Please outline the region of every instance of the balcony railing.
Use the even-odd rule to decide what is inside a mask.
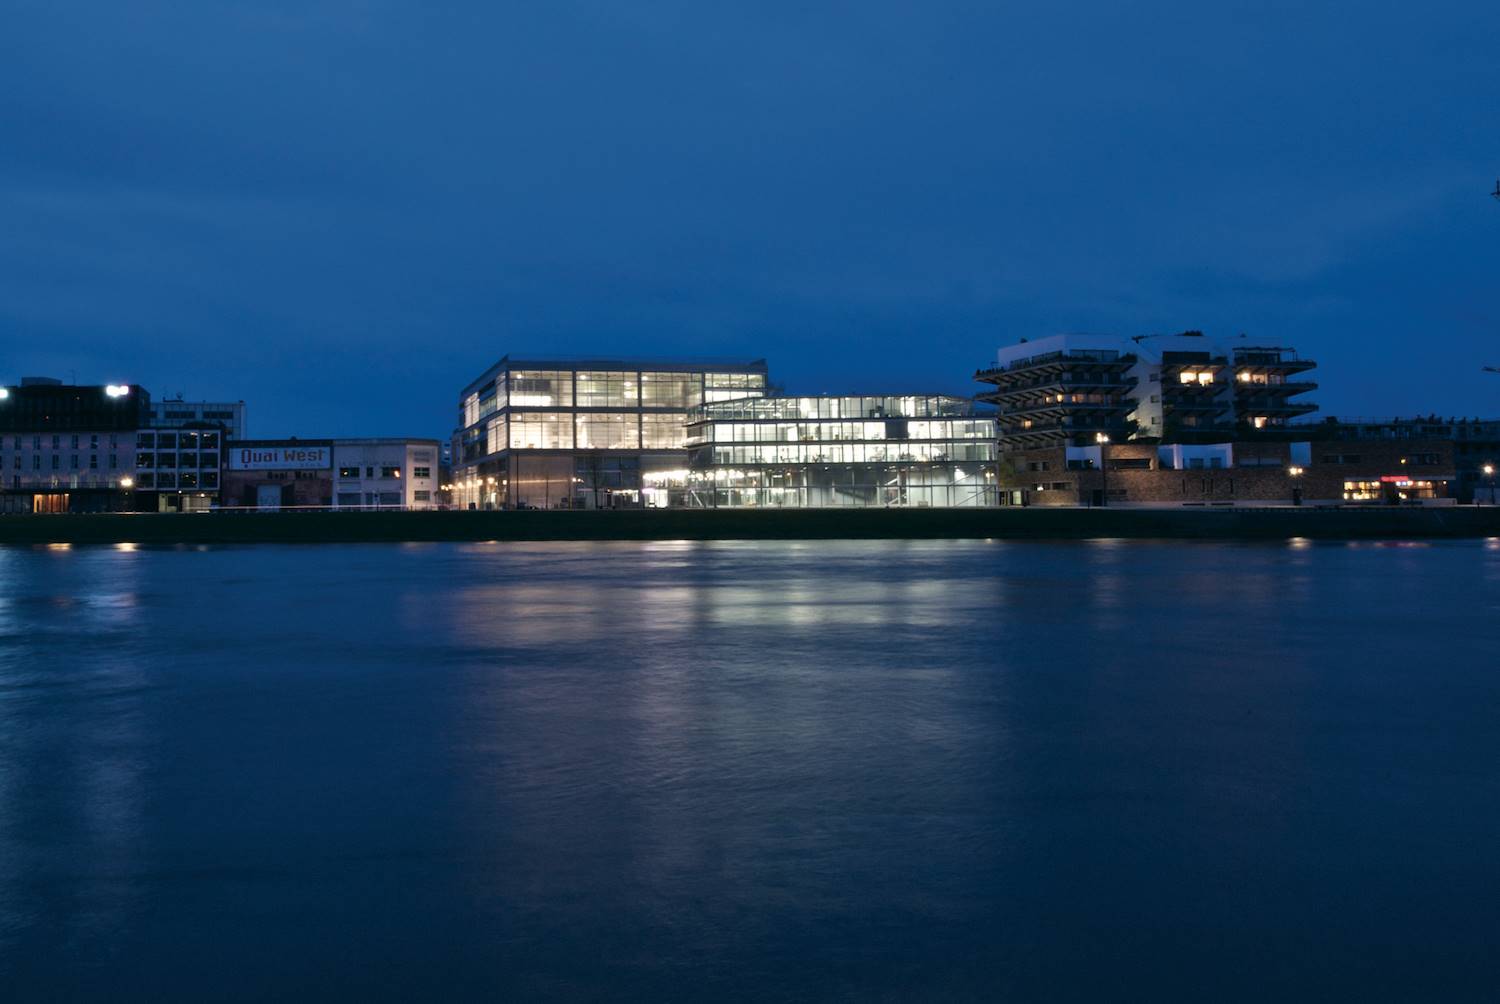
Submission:
[[[1102,366],[1120,369],[1128,368],[1138,362],[1134,353],[1121,354],[1114,350],[1074,350],[1051,352],[1015,360],[1004,366],[999,366],[992,362],[984,362],[976,371],[976,377],[981,378],[985,376],[1016,372],[1041,366],[1071,365]]]

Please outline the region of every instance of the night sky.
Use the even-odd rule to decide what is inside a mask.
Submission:
[[[1296,347],[1318,361],[1324,413],[1500,413],[1500,335],[1500,204],[1487,196],[1500,172],[1500,6],[1491,2],[989,3],[413,2],[9,0],[0,32],[0,383],[34,373],[247,402],[254,435],[447,435],[460,388],[503,353],[762,356],[788,391],[975,390],[970,374],[1003,344],[1062,331],[1141,333],[1192,329]]]

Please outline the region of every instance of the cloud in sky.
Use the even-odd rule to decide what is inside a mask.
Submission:
[[[1137,332],[1196,328],[1293,344],[1320,361],[1324,411],[1500,413],[1500,381],[1478,370],[1500,362],[1500,206],[1484,197],[1500,167],[1492,96],[1500,91],[1500,11],[1490,4],[1206,4],[608,3],[110,3],[24,0],[10,8],[0,48],[0,338],[11,371],[139,381],[156,391],[246,398],[258,434],[445,434],[459,387],[503,352],[764,355],[781,383],[807,392],[906,386],[970,392],[969,374],[1001,344],[1062,330]]]

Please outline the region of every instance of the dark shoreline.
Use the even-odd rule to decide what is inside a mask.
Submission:
[[[1472,538],[1500,536],[1500,507],[1435,507],[1343,509],[1091,509],[756,510],[577,511],[339,513],[335,512],[224,514],[105,514],[0,516],[0,544],[96,543],[187,544],[576,540],[763,539],[1052,539],[1125,538],[1251,540],[1302,538],[1330,540]]]

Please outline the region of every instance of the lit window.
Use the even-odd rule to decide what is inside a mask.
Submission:
[[[577,419],[577,449],[639,449],[639,433],[636,416],[632,414],[580,414]]]
[[[572,384],[572,373],[565,371],[515,371],[510,376],[510,406],[515,407],[573,406]]]
[[[609,372],[581,371],[576,374],[576,406],[581,407],[635,407],[639,403],[637,378],[635,372]]]

